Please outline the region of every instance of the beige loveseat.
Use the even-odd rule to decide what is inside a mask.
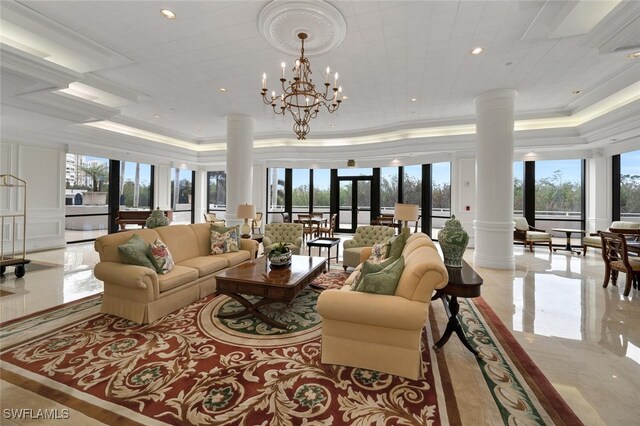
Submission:
[[[258,246],[256,241],[248,239],[240,239],[240,251],[214,255],[210,255],[210,223],[188,225],[173,225],[151,229],[143,229],[111,234],[99,237],[95,242],[95,250],[99,253],[100,261],[95,267],[95,277],[105,282],[101,312],[118,316],[142,324],[151,322],[214,292],[216,287],[215,273],[256,257]],[[149,244],[159,238],[167,245],[175,264],[173,270],[163,276],[150,268],[122,263],[118,250],[118,246],[128,241],[135,232]]]
[[[385,295],[351,291],[350,285],[354,281],[356,272],[349,277],[341,290],[325,290],[318,299],[317,309],[322,318],[322,362],[369,369],[414,379],[423,377],[421,335],[427,321],[429,305],[434,290],[442,288],[448,284],[448,272],[434,244],[426,234],[416,233],[408,238],[402,253],[405,265],[394,295]]]

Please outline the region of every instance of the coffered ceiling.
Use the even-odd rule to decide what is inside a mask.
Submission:
[[[266,72],[273,87],[282,61],[292,64],[295,58],[278,51],[264,39],[258,26],[258,16],[269,1],[4,1],[0,4],[2,24],[2,129],[5,135],[34,134],[60,135],[80,143],[90,135],[116,141],[118,132],[138,131],[136,138],[148,142],[158,135],[160,143],[201,159],[224,148],[227,114],[244,113],[256,118],[256,146],[267,151],[271,145],[301,146],[308,155],[315,155],[312,147],[381,143],[375,150],[385,153],[385,141],[406,140],[407,150],[434,149],[448,133],[468,142],[474,123],[474,97],[497,88],[516,88],[516,119],[523,123],[547,119],[533,130],[541,133],[556,128],[546,144],[596,146],[638,137],[640,124],[630,124],[640,111],[640,58],[629,57],[640,49],[640,1],[331,1],[347,22],[344,42],[328,53],[310,57],[315,80],[323,80],[326,66],[338,71],[347,98],[337,113],[322,111],[312,123],[308,141],[294,142],[290,118],[277,116],[259,99],[261,75]],[[619,125],[590,128],[606,115],[618,114]],[[582,114],[590,119],[554,125],[548,119],[571,119]],[[168,21],[160,12],[163,7],[175,12],[176,18]],[[479,45],[485,52],[474,56],[468,52]],[[96,127],[76,125],[94,122]]]

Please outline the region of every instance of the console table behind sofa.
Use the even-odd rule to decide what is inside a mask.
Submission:
[[[147,218],[149,217],[152,211],[150,210],[124,210],[122,211],[118,211],[118,215],[116,218],[116,223],[120,226],[120,230],[125,230],[126,224],[132,224],[139,225],[143,228],[145,227]],[[173,218],[173,214],[172,210],[164,210],[163,212],[169,220],[170,224]]]

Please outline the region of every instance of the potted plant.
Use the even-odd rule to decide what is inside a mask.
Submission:
[[[291,260],[292,254],[290,248],[284,242],[280,242],[274,246],[268,254],[268,258],[270,262],[272,267],[285,267],[291,265]]]

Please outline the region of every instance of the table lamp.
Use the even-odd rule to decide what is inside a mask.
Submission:
[[[256,209],[254,205],[244,204],[240,204],[242,205],[238,205],[236,217],[244,219],[244,224],[240,228],[241,236],[244,238],[250,238],[251,231],[251,227],[249,223],[249,220],[254,218],[256,214]]]
[[[394,220],[404,221],[404,227],[408,229],[408,221],[414,221],[418,220],[419,214],[419,205],[409,204],[396,203],[395,206],[394,216]]]

